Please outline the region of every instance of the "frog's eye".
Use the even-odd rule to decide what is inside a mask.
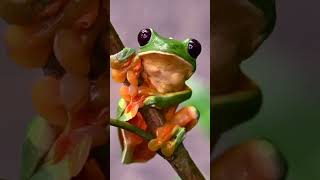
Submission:
[[[199,57],[198,56],[201,52],[201,44],[195,39],[191,39],[188,44],[188,52],[191,57],[195,58]]]
[[[144,29],[139,32],[138,37],[138,41],[140,46],[142,46],[146,45],[149,41],[151,37],[151,29],[147,28],[148,29]]]

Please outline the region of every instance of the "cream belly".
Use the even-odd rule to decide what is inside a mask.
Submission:
[[[146,54],[139,55],[142,60],[144,71],[152,84],[157,90],[160,93],[166,93],[179,91],[185,89],[185,81],[191,77],[192,73],[192,67],[189,63],[178,57],[174,55],[163,53],[150,53]]]

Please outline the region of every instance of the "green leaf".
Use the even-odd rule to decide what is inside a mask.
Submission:
[[[32,176],[30,180],[70,180],[72,176],[71,177],[70,170],[69,166],[70,167],[69,163],[71,163],[66,159],[67,160],[63,160],[56,164],[50,164],[40,168],[34,176]]]
[[[84,166],[89,156],[92,143],[92,139],[91,136],[87,135],[84,135],[75,146],[74,148],[73,146],[73,151],[65,158],[69,161],[70,165],[69,167],[70,169],[70,174],[73,176],[75,176],[80,173],[81,170]]]
[[[46,120],[40,117],[37,117],[31,121],[27,129],[27,136],[23,145],[22,150],[22,159],[21,174],[21,178],[22,180],[29,179],[32,175],[37,167],[38,167],[40,162],[49,150],[55,139],[58,133],[57,131],[48,124]]]
[[[53,154],[57,144],[55,144],[51,147],[50,151],[47,156],[44,164],[42,164],[32,177],[31,180],[43,180],[41,179],[48,180],[46,179],[53,180],[68,180],[75,176],[79,174],[81,170],[84,166],[89,156],[92,142],[92,137],[86,134],[82,134],[84,136],[75,138],[75,143],[71,150],[68,154],[64,155],[63,159],[57,162],[52,159],[54,155]]]
[[[122,98],[121,98],[118,103],[117,109],[116,112],[116,118],[119,119],[123,113],[127,105],[126,101]]]

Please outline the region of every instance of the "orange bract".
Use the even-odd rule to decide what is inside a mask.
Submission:
[[[117,82],[122,83],[125,81],[126,77],[126,71],[116,70],[117,69],[112,69],[111,71],[112,75],[112,79]]]
[[[60,87],[62,100],[65,106],[69,112],[73,112],[77,111],[81,108],[88,102],[89,98],[89,91],[90,85],[88,79],[84,77],[73,75],[75,74],[66,74],[61,81],[61,89]]]
[[[60,88],[60,82],[52,77],[47,77],[41,79],[34,84],[32,91],[32,98],[33,104],[40,115],[49,121],[50,124],[62,127],[66,124],[67,118],[67,113],[62,103],[59,90]]]
[[[121,87],[119,91],[120,91],[120,96],[128,102],[132,99],[131,98],[129,91],[129,87],[124,85],[124,86]]]
[[[86,44],[85,37],[86,39],[86,34],[81,33],[74,30],[66,29],[60,29],[56,34],[54,42],[54,52],[57,58],[60,63],[65,69],[68,72],[85,76],[89,73],[90,67],[90,54],[87,47],[86,48]]]
[[[15,63],[24,67],[31,68],[40,67],[44,66],[47,62],[50,55],[52,51],[50,37],[47,36],[35,31],[34,29],[29,29],[19,26],[13,25],[9,25],[7,31],[6,37],[6,41],[8,53],[11,58]]]

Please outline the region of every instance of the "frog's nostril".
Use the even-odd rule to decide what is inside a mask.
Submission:
[[[147,28],[148,29],[144,29],[139,32],[138,37],[138,41],[140,46],[142,46],[146,45],[149,41],[151,37],[151,29]]]

